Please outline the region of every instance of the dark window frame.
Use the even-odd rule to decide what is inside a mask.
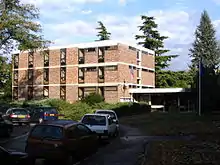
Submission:
[[[60,70],[60,84],[65,84],[66,82],[66,67],[61,67]],[[62,69],[64,72],[64,78],[62,75]]]
[[[67,54],[66,56],[67,52],[67,49],[65,48],[61,49],[60,50],[60,64],[61,66],[66,65],[66,60]],[[64,57],[62,57],[62,54],[64,54]]]
[[[88,47],[87,52],[96,52],[96,48],[92,47],[93,48],[89,48]]]
[[[78,64],[84,64],[85,62],[85,49],[79,49],[78,52]],[[82,57],[81,55],[82,53]]]
[[[13,61],[14,69],[18,69],[19,65],[19,54],[14,54]]]
[[[45,98],[49,98],[49,86],[43,86],[43,97]],[[48,96],[46,96],[44,92],[45,90],[46,88],[48,91]]]
[[[18,100],[18,89],[19,91],[18,87],[13,87],[13,100]],[[16,91],[16,92],[15,93],[15,91]]]
[[[32,69],[28,69],[28,85],[33,85],[34,77],[34,70]],[[31,72],[32,76],[30,78],[30,74]]]
[[[49,83],[49,68],[44,68],[43,75],[43,81],[44,85],[48,85]]]
[[[44,58],[44,67],[48,67],[49,65],[49,50],[44,50],[43,54]],[[46,57],[47,55],[47,59]]]
[[[60,99],[65,100],[66,100],[66,86],[60,86]],[[64,89],[64,95],[62,95],[62,89]]]
[[[78,100],[80,100],[84,98],[84,88],[80,87],[79,86],[78,91]],[[81,93],[79,91],[82,90],[82,95],[80,97],[79,93]]]
[[[13,73],[13,85],[17,86],[18,84],[18,80],[19,74],[18,70],[14,70]],[[17,73],[17,78],[15,78],[15,76]]]
[[[34,51],[30,51],[32,52],[28,52],[28,66],[29,68],[33,68],[34,60]],[[31,59],[33,60],[30,60]]]

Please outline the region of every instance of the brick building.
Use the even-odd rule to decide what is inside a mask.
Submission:
[[[110,41],[100,41],[89,43],[72,45],[64,47],[51,47],[46,50],[34,52],[24,52],[13,55],[13,82],[12,87],[13,95],[13,99],[24,100],[48,98],[58,98],[73,102],[81,99],[87,94],[91,92],[98,92],[104,96],[107,102],[116,102],[125,100],[130,98],[128,90],[131,88],[154,88],[155,84],[154,61],[154,52],[140,46],[123,44],[122,42]]]

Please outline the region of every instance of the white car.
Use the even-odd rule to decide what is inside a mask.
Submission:
[[[100,138],[105,137],[109,137],[118,135],[117,134],[117,127],[115,122],[113,122],[113,120],[110,115],[106,114],[86,114],[82,117],[81,122],[81,123],[85,124],[87,127],[98,134]]]
[[[111,110],[99,109],[101,110],[97,110],[96,109],[95,114],[108,114],[112,117],[110,118],[113,118],[113,122],[116,123],[117,129],[117,135],[119,132],[119,120],[116,113],[114,112],[116,111]]]

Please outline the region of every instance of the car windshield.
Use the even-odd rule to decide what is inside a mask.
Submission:
[[[28,111],[24,109],[17,109],[13,110],[12,114],[17,115],[27,115],[28,113]]]
[[[115,113],[108,111],[97,111],[98,114],[109,114],[111,118],[116,119]]]
[[[32,131],[30,135],[32,136],[30,137],[41,138],[45,138],[60,139],[63,137],[63,130],[62,128],[57,126],[43,125],[39,125],[35,127]]]
[[[101,126],[106,125],[106,120],[105,116],[91,115],[87,115],[83,117],[82,123],[83,123],[87,125],[103,125]]]

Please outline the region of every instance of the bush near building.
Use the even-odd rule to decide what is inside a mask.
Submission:
[[[111,103],[106,103],[103,101],[104,99],[96,94],[92,94],[87,97],[81,101],[74,103],[70,103],[63,100],[57,99],[53,99],[30,101],[19,101],[10,103],[12,108],[13,107],[25,107],[44,106],[48,106],[55,107],[59,112],[59,113],[64,115],[63,119],[80,120],[83,115],[87,113],[94,113],[95,110],[100,109],[106,109],[110,110],[110,109],[115,111],[119,117],[132,115],[137,114],[146,113],[150,112],[150,106],[144,103],[139,103],[141,104],[135,103],[115,103],[109,104]]]

